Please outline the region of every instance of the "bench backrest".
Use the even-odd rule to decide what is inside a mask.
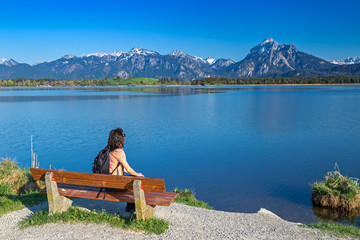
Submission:
[[[87,186],[103,187],[133,190],[133,181],[138,179],[142,181],[143,191],[166,192],[165,184],[163,179],[149,178],[129,176],[120,176],[104,174],[83,173],[79,172],[73,172],[61,170],[54,170],[35,168],[30,168],[34,180],[40,180],[45,181],[45,176],[46,172],[53,172],[53,180],[59,183]]]

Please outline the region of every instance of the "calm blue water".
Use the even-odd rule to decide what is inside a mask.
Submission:
[[[168,189],[178,188],[191,188],[196,192],[196,196],[219,210],[241,212],[256,212],[262,207],[274,212],[284,219],[300,222],[310,222],[318,220],[312,209],[310,184],[320,179],[338,163],[343,174],[360,178],[360,86],[289,86],[249,87],[224,88],[94,88],[0,89],[0,156],[15,158],[22,167],[30,166],[30,136],[33,135],[34,150],[38,155],[40,167],[62,169],[73,171],[90,172],[93,159],[106,144],[109,131],[116,127],[122,127],[126,134],[125,150],[129,162],[133,168],[148,177],[164,178]]]

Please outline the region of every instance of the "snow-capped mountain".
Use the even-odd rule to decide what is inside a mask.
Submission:
[[[206,60],[210,65],[214,63],[216,60],[215,58],[208,57]]]
[[[175,50],[169,55],[182,58],[191,58],[191,59],[200,63],[207,63],[207,60],[204,59],[200,57],[195,56],[191,56],[185,53],[180,50]]]
[[[118,57],[122,55],[120,54],[123,54],[123,52],[115,52],[109,53],[99,52],[95,52],[97,53],[92,53],[84,55],[81,55],[81,58],[84,58],[93,56],[97,57],[112,56]]]
[[[127,78],[131,75],[135,77],[151,77],[158,78],[167,77],[178,78],[182,80],[191,80],[199,78],[214,77],[225,77],[238,78],[263,77],[322,76],[353,75],[360,76],[360,64],[356,64],[354,59],[354,64],[333,64],[327,61],[297,50],[293,44],[280,44],[271,38],[268,38],[258,45],[251,49],[247,56],[239,62],[235,62],[229,59],[225,59],[203,58],[189,55],[180,50],[174,50],[171,54],[162,55],[154,51],[143,49],[136,46],[128,52],[115,52],[107,53],[99,52],[81,55],[80,57],[68,54],[58,59],[52,61],[39,63],[32,65],[18,63],[11,59],[0,59],[0,79],[19,78],[39,78],[70,79],[90,79],[108,77],[108,78],[115,77]]]
[[[0,65],[11,66],[17,65],[18,63],[12,59],[0,58]]]
[[[349,57],[345,59],[335,60],[329,60],[330,63],[341,65],[346,64],[356,64],[360,63],[360,57]]]
[[[130,76],[149,77],[169,77],[178,78],[184,80],[189,80],[201,77],[217,76],[206,60],[200,57],[191,56],[179,50],[175,50],[171,54],[163,55],[153,51],[135,47],[128,52],[121,52],[103,53],[101,52],[86,54],[79,57],[68,54],[54,61],[37,63],[32,66],[24,64],[28,66],[20,66],[26,70],[6,68],[7,69],[0,69],[0,78],[12,78],[16,77],[37,78],[74,79],[81,78],[90,78],[117,77],[126,78]]]
[[[260,44],[252,48],[244,60],[229,66],[227,70],[229,76],[246,77],[260,77],[273,75],[277,75],[281,76],[293,71],[300,72],[314,72],[329,68],[333,65],[325,60],[324,60],[298,50],[296,48],[293,44],[280,44],[271,38],[267,38]]]

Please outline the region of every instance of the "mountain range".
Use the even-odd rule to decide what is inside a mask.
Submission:
[[[360,63],[360,57],[349,57],[345,59],[334,60],[330,60],[331,63],[336,64],[341,64],[339,65],[348,64],[355,64]]]
[[[70,54],[53,61],[39,63],[32,65],[17,62],[12,59],[0,59],[0,79],[23,78],[50,78],[67,80],[72,79],[93,79],[117,77],[126,78],[131,75],[135,77],[150,77],[157,78],[168,77],[178,78],[182,80],[191,80],[199,78],[216,77],[242,78],[283,77],[336,76],[360,76],[360,58],[349,58],[344,60],[328,61],[300,51],[292,44],[281,44],[269,38],[252,48],[246,57],[238,63],[228,59],[203,58],[189,55],[179,50],[163,56],[157,52],[135,47],[129,52],[95,53],[83,55],[79,57]]]

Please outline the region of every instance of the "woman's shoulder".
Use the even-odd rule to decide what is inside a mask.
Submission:
[[[124,153],[124,149],[122,148],[118,148],[114,150],[110,153],[118,154],[120,154]]]

